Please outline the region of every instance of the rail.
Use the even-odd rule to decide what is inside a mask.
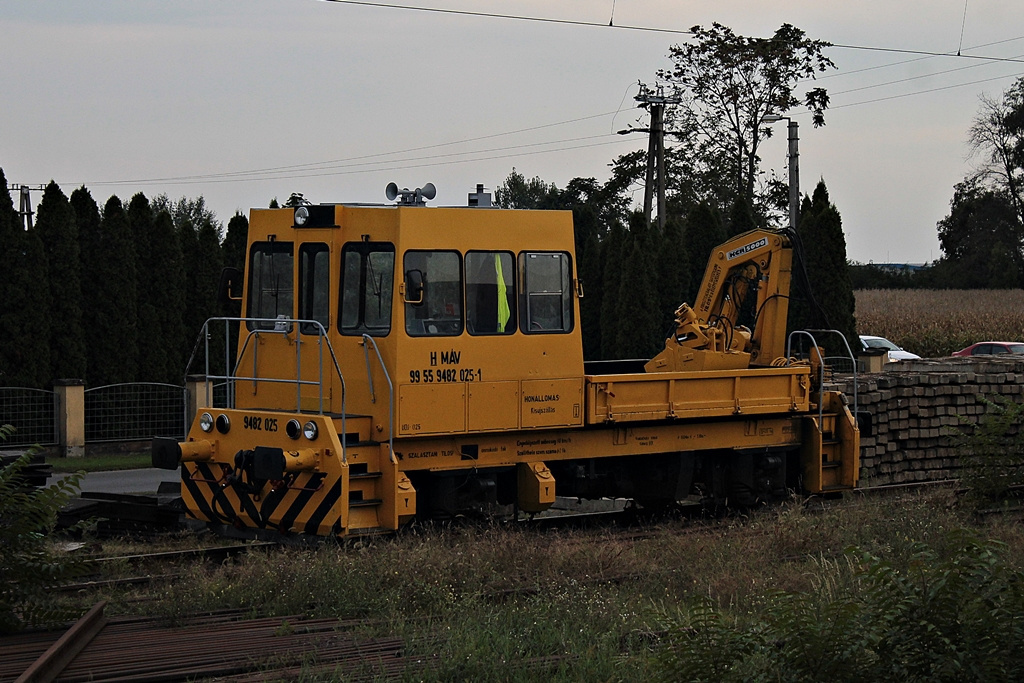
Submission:
[[[369,386],[371,397],[371,402],[376,403],[375,392],[370,364],[369,349],[367,342],[372,345],[377,357],[380,366],[389,385],[389,430],[388,434],[389,450],[389,456],[393,464],[397,462],[393,446],[393,431],[394,393],[392,381],[383,360],[375,340],[367,334],[362,334]]]
[[[847,352],[847,358],[852,362],[853,372],[853,413],[856,418],[858,411],[858,395],[857,366],[851,349],[845,337],[840,331],[833,329],[826,330],[816,329],[814,330],[794,330],[787,336],[786,354],[786,366],[792,365],[792,345],[794,338],[808,337],[811,345],[819,360],[819,379],[818,384],[820,392],[824,384],[824,371],[826,363],[815,337],[814,333],[839,336]],[[823,401],[819,398],[819,412],[818,429],[821,431],[823,410]]]
[[[341,434],[342,462],[347,463],[347,436],[346,383],[336,355],[322,323],[316,320],[280,317],[274,318],[212,317],[205,322],[191,354],[186,369],[186,377],[193,366],[202,341],[205,353],[206,405],[213,405],[211,393],[214,381],[221,380],[226,384],[225,404],[229,408],[235,408],[235,385],[237,381],[251,381],[255,387],[261,382],[282,384],[296,384],[296,412],[302,412],[302,386],[315,386],[318,390],[318,415],[324,415],[324,382],[325,346],[341,387]],[[294,344],[296,349],[295,378],[271,377],[261,377],[258,373],[258,342],[261,335],[279,335],[287,337],[296,331]],[[224,322],[224,358],[222,367],[231,369],[223,374],[217,374],[211,364],[211,324]],[[318,365],[316,380],[302,378],[302,346],[312,336],[316,336]],[[239,331],[248,327],[248,332],[238,351],[237,359],[232,362],[232,351],[239,346],[232,343],[231,329],[232,323],[236,324]],[[251,344],[252,350],[252,371],[248,376],[239,374],[242,363]]]

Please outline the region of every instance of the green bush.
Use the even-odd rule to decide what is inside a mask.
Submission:
[[[968,496],[977,505],[988,505],[1006,499],[1012,486],[1024,483],[1024,431],[1021,427],[1024,422],[1024,405],[1004,399],[997,402],[985,401],[987,409],[977,424],[965,426],[958,431],[957,437],[961,466],[961,481],[969,490]]]
[[[9,633],[29,625],[45,625],[68,619],[70,615],[59,608],[48,591],[51,587],[81,574],[83,566],[79,561],[55,550],[48,537],[55,527],[60,509],[77,494],[80,474],[73,474],[45,488],[30,488],[25,485],[21,474],[31,461],[35,451],[31,450],[0,470],[0,633]],[[0,441],[4,441],[14,430],[8,425],[0,426]]]
[[[953,551],[948,554],[918,543],[909,562],[900,567],[869,553],[851,551],[847,582],[841,578],[806,593],[777,593],[766,596],[763,608],[746,613],[726,612],[707,600],[695,604],[681,618],[671,618],[665,641],[655,661],[664,680],[711,681],[994,681],[1021,680],[1024,668],[1024,575],[1004,561],[1002,544],[956,536]]]

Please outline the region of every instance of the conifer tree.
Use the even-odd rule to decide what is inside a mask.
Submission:
[[[96,247],[94,270],[97,286],[93,294],[95,306],[94,332],[91,336],[88,366],[88,382],[92,386],[135,381],[138,367],[137,306],[137,272],[131,227],[120,199],[112,195],[105,204],[99,227],[99,238]]]
[[[730,209],[728,225],[728,237],[732,237],[757,228],[753,212],[749,203],[744,197],[737,197],[732,204]]]
[[[0,170],[0,245],[0,279],[3,283],[3,304],[0,308],[0,385],[44,388],[50,382],[50,355],[49,322],[50,292],[45,276],[47,269],[46,253],[40,240],[38,228],[26,230],[7,190],[7,181]]]
[[[725,230],[718,214],[712,207],[705,203],[701,203],[692,210],[686,219],[686,243],[689,262],[691,266],[689,270],[689,283],[685,300],[692,305],[699,289],[712,251],[726,240]]]
[[[27,231],[23,228],[19,214],[12,209],[3,250],[6,254],[2,278],[6,281],[6,299],[0,312],[0,334],[2,339],[3,359],[2,369],[6,385],[42,388],[51,384],[50,316],[51,296],[46,274],[48,269],[45,251],[37,228]],[[9,193],[2,192],[10,201]]]
[[[655,285],[659,295],[657,315],[662,332],[671,329],[675,310],[685,301],[690,277],[690,267],[687,251],[684,244],[680,219],[676,216],[668,216],[661,240],[661,248],[657,251],[658,281]]]
[[[51,181],[45,189],[38,208],[35,225],[47,256],[48,272],[44,279],[49,283],[52,304],[49,313],[50,332],[49,341],[51,354],[50,379],[85,379],[86,359],[82,322],[83,310],[80,248],[77,221],[69,200],[55,182]]]
[[[14,242],[18,236],[14,229],[17,224],[17,217],[3,170],[0,167],[0,245],[5,245],[0,251],[0,272],[7,274],[13,273],[16,265]],[[10,348],[5,344],[0,343],[0,386],[13,386],[11,371],[13,360]],[[8,302],[12,294],[9,276],[0,277],[0,301]],[[10,335],[7,328],[7,304],[0,309],[0,339],[9,339]]]
[[[91,375],[95,344],[99,333],[96,323],[98,308],[96,283],[101,283],[99,270],[102,259],[100,248],[100,217],[99,208],[88,189],[83,186],[74,190],[70,197],[70,204],[74,212],[78,231],[80,262],[80,281],[83,287],[82,294],[82,317],[83,343],[86,360],[85,378],[88,382]]]
[[[140,381],[155,382],[164,380],[166,355],[170,350],[165,345],[168,340],[158,335],[158,311],[155,299],[158,289],[166,285],[154,276],[158,266],[154,252],[154,219],[149,200],[141,192],[134,195],[128,205],[127,216],[134,242],[137,279],[136,283],[137,305],[138,357],[137,376]]]
[[[605,288],[601,270],[602,266],[602,247],[595,232],[591,232],[587,237],[578,255],[578,272],[584,288],[584,297],[580,302],[580,323],[583,340],[584,360],[597,360],[601,358],[602,333],[601,328],[601,313],[603,296]]]
[[[0,311],[0,386],[21,386],[39,388],[46,387],[50,379],[50,360],[48,326],[50,301],[48,284],[45,277],[46,269],[45,253],[37,231],[25,232],[19,213],[15,209],[4,174],[0,169],[0,245],[0,293],[2,304]]]
[[[791,304],[790,329],[836,329],[846,337],[851,349],[858,349],[854,313],[855,305],[852,284],[847,265],[846,244],[839,212],[831,202],[824,181],[819,181],[811,198],[804,200],[798,230],[803,247],[808,283],[803,283],[801,277],[795,277],[793,289],[795,295]],[[846,350],[834,348],[835,342],[823,337],[819,342],[829,346],[828,355],[838,355]],[[798,269],[800,264],[794,263],[794,269]]]
[[[197,261],[192,281],[194,285],[193,296],[193,304],[196,308],[197,318],[201,316],[200,326],[209,318],[223,316],[217,297],[219,283],[223,265],[223,256],[217,228],[212,221],[206,220],[201,224],[197,237]],[[216,374],[225,374],[224,351],[226,340],[219,325],[212,333],[210,340],[211,365]]]
[[[224,267],[232,267],[244,271],[248,233],[248,220],[242,213],[238,212],[228,221],[227,232],[223,245]]]
[[[623,227],[616,223],[612,227],[601,248],[602,297],[600,315],[601,358],[607,360],[619,358],[617,344],[618,331],[620,326],[619,313],[619,296],[623,270],[624,252],[626,241],[626,233]]]
[[[183,322],[185,310],[186,291],[185,268],[181,242],[174,228],[172,216],[165,210],[157,213],[154,219],[151,243],[151,256],[152,270],[150,274],[152,300],[155,314],[153,331],[146,336],[154,343],[158,343],[164,354],[155,377],[158,382],[181,383],[193,337],[187,335]]]
[[[656,233],[639,231],[632,239],[619,286],[616,347],[617,358],[650,359],[663,345],[663,331],[658,310],[659,299],[654,280],[657,276],[657,269],[651,267],[653,249]]]

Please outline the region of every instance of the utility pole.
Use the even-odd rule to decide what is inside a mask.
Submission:
[[[798,122],[790,118],[788,122],[788,136],[789,152],[788,156],[789,166],[789,191],[790,227],[795,231],[797,226],[800,204],[799,160],[798,143]]]
[[[800,199],[798,133],[798,122],[789,117],[775,114],[768,114],[761,119],[765,123],[773,123],[783,120],[788,121],[788,165],[789,187],[789,225],[795,232],[799,217]]]
[[[18,214],[21,218],[23,230],[28,231],[32,230],[33,226],[33,218],[34,212],[32,211],[30,193],[32,191],[42,191],[46,188],[43,185],[33,186],[12,184],[9,189],[19,191],[20,201]]]
[[[680,98],[664,95],[663,89],[659,84],[653,94],[646,85],[641,83],[639,93],[634,98],[642,108],[651,110],[651,127],[647,129],[628,129],[618,133],[623,134],[634,132],[649,132],[649,142],[646,171],[644,199],[644,214],[647,224],[651,224],[655,185],[655,175],[657,175],[657,208],[659,229],[664,229],[666,217],[665,204],[666,180],[665,176],[664,141],[664,113],[666,104],[679,104]]]

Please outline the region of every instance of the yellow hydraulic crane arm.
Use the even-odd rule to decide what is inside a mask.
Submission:
[[[784,355],[789,294],[791,281],[792,244],[786,232],[754,230],[736,236],[713,250],[693,306],[684,303],[676,312],[677,331],[666,340],[665,350],[646,365],[647,372],[746,368],[750,366],[770,366],[773,360]],[[756,295],[751,329],[740,325],[740,317],[748,298]]]

